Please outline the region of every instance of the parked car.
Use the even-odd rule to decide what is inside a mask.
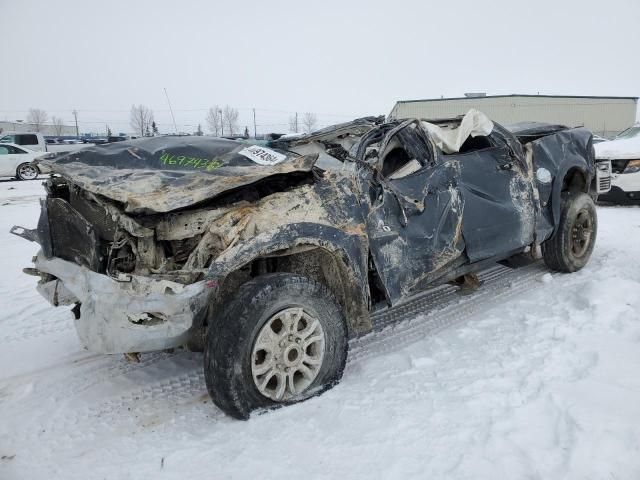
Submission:
[[[107,137],[85,137],[81,140],[86,144],[91,144],[98,145],[105,144],[109,143]]]
[[[46,139],[40,132],[3,132],[0,136],[0,143],[11,143],[34,151],[49,152],[69,152],[84,148],[84,145],[74,145],[60,142],[56,139]]]
[[[46,181],[47,195],[36,230],[13,226],[12,233],[42,245],[29,272],[40,277],[38,289],[53,305],[71,305],[81,343],[94,352],[131,354],[181,346],[203,350],[206,385],[215,404],[232,417],[246,419],[254,410],[295,403],[325,391],[340,380],[346,361],[349,336],[370,332],[372,310],[391,308],[435,285],[453,281],[474,286],[474,271],[525,255],[543,259],[554,270],[571,273],[584,267],[592,254],[597,232],[595,167],[591,131],[536,124],[509,131],[473,109],[463,117],[431,121],[416,119],[385,121],[383,117],[363,118],[297,137],[277,139],[265,146],[209,137],[153,137],[93,147],[47,161],[58,177]]]
[[[30,150],[22,146],[10,143],[0,143],[0,177],[14,177],[20,180],[29,180],[36,179],[39,174],[46,172],[41,172],[39,168],[32,162],[38,158],[43,156],[45,153]]]
[[[607,162],[611,164],[612,175],[610,191],[599,196],[598,201],[620,204],[635,204],[640,203],[640,124],[624,131],[613,140],[595,145],[596,157],[598,162]]]

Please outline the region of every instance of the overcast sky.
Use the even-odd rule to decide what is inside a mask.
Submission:
[[[133,103],[150,106],[162,131],[173,131],[164,89],[168,91],[179,129],[192,132],[200,122],[205,129],[206,110],[214,104],[235,106],[240,111],[240,125],[253,125],[251,109],[256,107],[258,131],[283,131],[292,112],[316,112],[322,125],[370,114],[387,114],[396,100],[461,95],[465,92],[640,96],[640,0],[576,1],[400,1],[235,1],[71,1],[0,0],[0,25],[5,51],[0,81],[0,120],[25,119],[29,107],[41,108],[71,124],[73,108],[77,110],[81,131],[103,131],[107,123],[114,132],[129,131],[129,111]]]

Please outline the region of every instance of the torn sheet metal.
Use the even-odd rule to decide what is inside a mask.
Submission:
[[[227,191],[258,182],[271,176],[301,172],[310,172],[316,160],[316,156],[301,156],[292,152],[273,151],[279,161],[274,164],[259,165],[239,152],[246,148],[246,144],[230,140],[208,137],[168,137],[145,138],[105,145],[98,145],[46,160],[53,172],[61,175],[86,190],[121,203],[127,213],[161,213],[191,206],[213,198]]]

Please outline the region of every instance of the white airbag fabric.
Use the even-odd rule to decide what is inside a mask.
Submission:
[[[421,122],[422,127],[428,132],[438,148],[448,154],[459,152],[461,147],[468,137],[485,136],[489,135],[493,129],[493,122],[483,113],[475,109],[470,109],[464,116],[459,126],[453,129],[443,128],[437,125],[426,122]]]

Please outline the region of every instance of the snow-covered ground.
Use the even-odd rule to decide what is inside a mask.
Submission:
[[[588,479],[639,479],[640,470],[640,208],[599,208],[599,239],[589,266],[573,275],[550,274],[538,264],[518,270],[495,269],[484,276],[484,286],[472,296],[459,297],[447,286],[434,292],[421,313],[407,313],[404,322],[352,342],[350,359],[342,383],[319,398],[238,422],[225,417],[208,399],[201,371],[202,355],[184,352],[145,354],[137,365],[119,356],[92,355],[79,346],[67,308],[52,308],[35,292],[35,278],[21,273],[38,247],[7,233],[11,225],[35,226],[39,209],[40,181],[0,183],[0,479],[105,479],[196,478],[219,479],[349,478]]]

